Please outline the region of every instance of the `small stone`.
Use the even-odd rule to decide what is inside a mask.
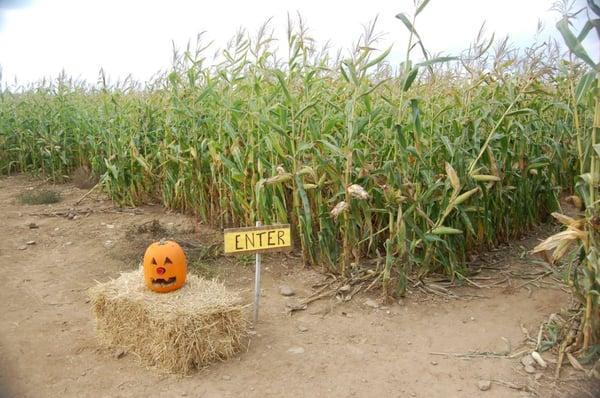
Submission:
[[[69,241],[65,243],[65,246],[69,246],[72,245],[73,242]]]
[[[114,229],[114,225],[110,224],[106,224],[106,227],[109,229]]]
[[[527,355],[526,355],[521,358],[521,362],[523,366],[534,366],[535,362],[535,361],[529,354]]]
[[[27,246],[25,245],[21,245],[23,246],[19,246],[18,249],[19,250],[26,250],[27,248]]]
[[[415,397],[418,395],[414,392],[413,392],[411,393],[410,394],[411,397]]]
[[[31,229],[37,229],[40,227],[37,224],[32,222],[33,223],[29,223],[28,226]]]
[[[257,334],[257,332],[253,330],[249,331],[248,330],[248,334],[252,336],[258,335]]]
[[[113,245],[113,241],[111,240],[106,240],[104,243],[105,246],[108,247],[112,247]]]
[[[82,378],[84,376],[86,376],[87,372],[85,371],[84,370],[81,374]]]
[[[470,318],[471,321],[475,321],[475,319],[472,315]]]
[[[126,355],[126,352],[122,349],[118,349],[114,351],[114,356],[116,359],[120,359]]]
[[[363,304],[368,307],[376,309],[379,308],[379,304],[374,300],[370,299],[366,299]]]
[[[491,387],[491,382],[488,380],[480,380],[478,383],[478,388],[482,391],[488,391]]]
[[[293,354],[303,354],[304,352],[305,351],[303,347],[292,347],[288,349],[288,353],[289,352]]]
[[[308,328],[307,327],[303,325],[299,325],[298,328],[299,331],[302,332],[307,332],[308,330]]]
[[[289,297],[287,296],[293,296],[295,293],[293,289],[290,286],[286,285],[281,285],[279,289],[279,293],[283,296]]]
[[[225,375],[221,378],[226,381],[227,381],[231,380],[231,376],[227,375]]]
[[[46,353],[46,357],[51,357],[51,353]]]
[[[535,374],[534,378],[537,382],[538,381],[544,376],[540,373],[536,373],[538,374]]]
[[[534,374],[536,371],[534,367],[530,365],[528,365],[524,367],[525,372],[529,374]]]
[[[35,245],[36,243],[36,241],[32,240],[31,241],[27,241],[26,244],[27,245]]]
[[[351,285],[347,284],[339,288],[339,291],[345,293],[345,292],[349,292],[351,289]]]
[[[436,366],[438,365],[438,362],[434,361],[431,361],[431,365]]]

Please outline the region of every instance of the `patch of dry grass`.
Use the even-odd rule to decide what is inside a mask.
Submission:
[[[19,195],[18,200],[23,204],[33,205],[48,204],[58,203],[63,199],[60,193],[56,191],[48,190],[42,189],[44,190],[34,190],[25,192]]]

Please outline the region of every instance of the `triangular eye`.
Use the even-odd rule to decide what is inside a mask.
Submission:
[[[168,258],[170,257],[166,257],[165,260],[164,264],[166,265],[168,264],[172,264],[172,261]]]
[[[155,259],[156,258],[152,258],[151,264],[153,265],[157,265],[157,263]]]

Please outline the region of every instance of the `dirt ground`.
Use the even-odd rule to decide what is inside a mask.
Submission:
[[[553,365],[534,374],[526,374],[518,358],[462,357],[431,353],[506,352],[509,341],[513,354],[520,351],[525,338],[523,327],[534,337],[542,321],[569,305],[570,295],[550,275],[520,287],[527,279],[512,279],[512,288],[505,287],[509,280],[488,287],[499,272],[482,273],[472,282],[486,286],[451,289],[456,298],[415,291],[393,305],[374,307],[365,305],[366,299],[377,300],[377,295],[356,297],[342,305],[334,299],[322,300],[291,316],[286,313],[286,303],[293,299],[279,295],[279,287],[285,283],[295,290],[296,298],[311,295],[313,285],[325,276],[303,268],[296,257],[279,255],[265,256],[260,322],[246,352],[227,362],[219,363],[185,377],[166,374],[144,367],[131,352],[118,359],[111,350],[98,347],[86,290],[95,283],[119,276],[119,272],[135,268],[146,244],[154,239],[150,222],[156,219],[163,228],[154,234],[187,234],[198,242],[217,242],[221,233],[195,224],[189,217],[167,211],[158,205],[120,210],[100,194],[89,195],[78,207],[72,204],[86,192],[67,184],[51,187],[62,192],[63,201],[50,205],[22,205],[17,198],[22,192],[51,186],[24,176],[0,178],[0,217],[3,221],[0,243],[0,261],[4,284],[0,296],[4,309],[0,324],[0,385],[9,397],[317,397],[452,397],[593,396],[575,374],[565,376],[566,382],[553,385]],[[253,263],[236,258],[219,257],[215,260],[196,261],[190,271],[218,278],[251,302],[253,283]],[[544,265],[529,258],[527,252],[550,228],[491,255],[508,278],[524,272],[544,271]],[[481,392],[477,382],[491,380],[491,389]]]

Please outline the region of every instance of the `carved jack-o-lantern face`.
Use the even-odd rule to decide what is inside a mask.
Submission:
[[[183,250],[176,242],[170,241],[162,241],[151,244],[146,250],[143,261],[144,278],[146,286],[150,289],[157,292],[169,292],[178,289],[184,285],[186,279],[187,269],[187,261]]]

